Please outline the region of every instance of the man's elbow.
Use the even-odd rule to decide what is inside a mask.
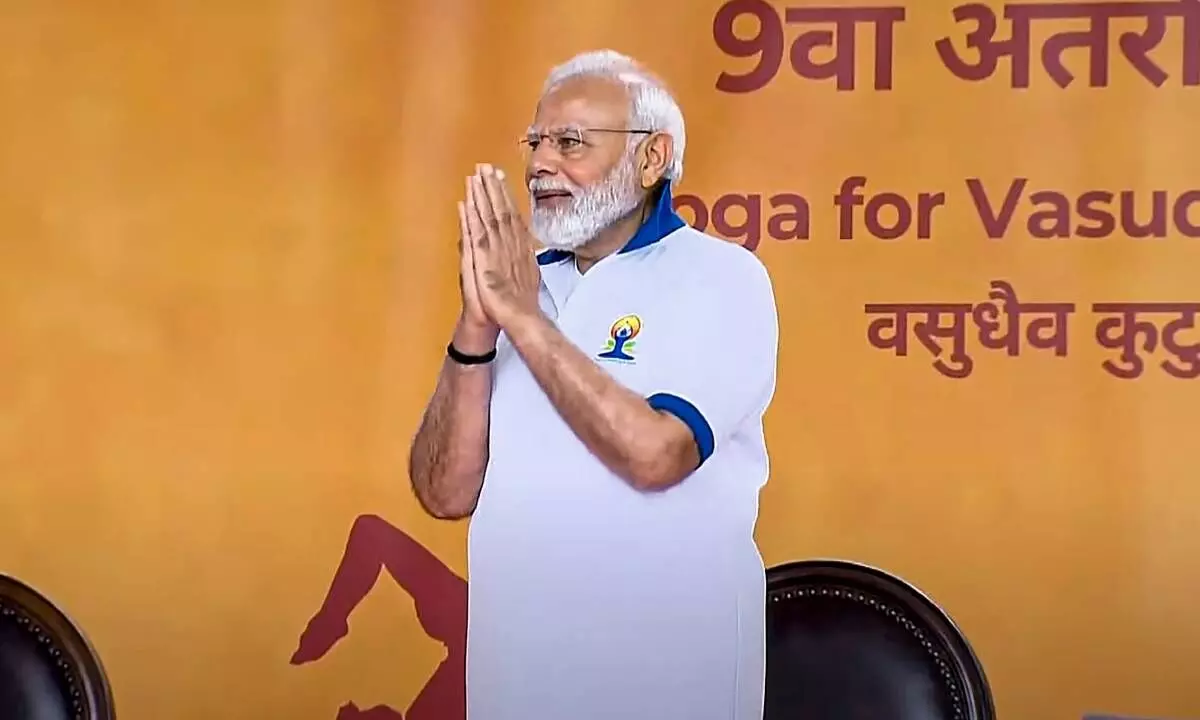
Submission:
[[[474,512],[475,502],[455,501],[454,500],[425,497],[418,493],[417,497],[418,501],[427,514],[439,520],[460,520],[468,517]]]
[[[437,481],[426,473],[416,473],[410,467],[411,486],[415,497],[425,512],[436,519],[447,520],[458,520],[468,517],[473,513],[478,501],[478,492],[471,493],[465,490],[461,484],[448,483],[444,477]]]
[[[433,518],[441,520],[454,521],[466,519],[473,514],[473,507],[454,507],[450,506],[438,507],[430,507],[426,506],[426,510]]]
[[[626,465],[625,479],[635,489],[642,492],[651,493],[666,491],[687,479],[700,465],[699,452],[691,436],[682,437],[674,432],[663,437],[655,439],[647,438],[637,443]]]
[[[649,494],[666,491],[681,483],[690,473],[669,472],[653,468],[638,468],[629,472],[626,478],[627,482],[637,491]]]

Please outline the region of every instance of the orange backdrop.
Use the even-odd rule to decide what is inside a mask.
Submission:
[[[6,1],[0,31],[0,569],[36,585],[76,616],[109,667],[122,719],[332,719],[344,702],[406,709],[444,654],[420,626],[409,595],[384,578],[353,614],[351,633],[316,663],[289,665],[301,631],[322,601],[355,517],[376,512],[465,574],[465,525],[426,519],[408,491],[405,456],[457,310],[454,201],[475,161],[518,170],[515,140],[529,120],[545,70],[580,50],[611,46],[643,59],[671,80],[690,124],[682,214],[756,248],[775,278],[782,328],[779,390],[767,420],[774,472],[763,497],[759,536],[767,563],[829,555],[881,565],[924,588],[954,615],[985,662],[1003,719],[1078,718],[1086,709],[1162,717],[1200,716],[1195,651],[1200,645],[1200,501],[1196,422],[1200,383],[1165,373],[1161,343],[1140,377],[1122,380],[1104,369],[1091,303],[1200,301],[1200,203],[1181,204],[1160,238],[1135,239],[1122,230],[1039,240],[1028,227],[1032,192],[1132,191],[1143,220],[1157,190],[1188,202],[1200,187],[1200,89],[1185,72],[1183,18],[1166,18],[1164,41],[1149,55],[1169,76],[1156,87],[1119,50],[1117,33],[1145,31],[1146,19],[1114,18],[1106,87],[1090,87],[1086,49],[1062,55],[1076,82],[1060,88],[1038,52],[1052,33],[1087,28],[1087,20],[1033,20],[1029,88],[1014,88],[1007,58],[991,78],[967,82],[948,70],[934,43],[948,36],[966,61],[973,58],[948,0],[911,2],[894,28],[890,89],[875,89],[875,33],[859,25],[856,88],[799,76],[789,47],[803,31],[833,27],[784,22],[784,6],[742,1],[719,17],[716,0],[549,3],[526,0],[227,0],[207,3]],[[1008,280],[1023,301],[1073,302],[1067,357],[1026,347],[1014,358],[968,339],[975,372],[960,380],[944,376],[915,337],[905,358],[869,346],[864,303],[984,301],[993,280]],[[865,197],[946,193],[925,237],[916,224],[892,241],[869,235],[864,206],[851,207],[854,239],[839,239],[838,187],[846,177],[865,177]],[[971,188],[998,209],[1014,178],[1028,178],[1008,228],[989,239]],[[806,240],[791,216],[782,192],[808,200],[811,226]],[[742,75],[765,61],[758,81],[717,89],[720,74]],[[875,202],[882,224],[897,217]]]

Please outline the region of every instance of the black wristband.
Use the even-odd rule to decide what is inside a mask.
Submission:
[[[490,363],[495,359],[497,352],[495,348],[482,355],[472,355],[463,353],[454,347],[452,342],[447,345],[447,354],[452,361],[461,365],[478,365]]]

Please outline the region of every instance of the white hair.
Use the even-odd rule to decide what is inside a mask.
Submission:
[[[620,82],[629,93],[631,108],[630,129],[664,132],[673,139],[673,156],[663,176],[676,183],[682,178],[686,136],[684,118],[679,105],[663,83],[635,60],[612,50],[583,52],[551,70],[543,87],[543,96],[567,80],[578,77],[596,77],[609,78]],[[636,146],[640,136],[632,135],[629,142],[630,147]]]

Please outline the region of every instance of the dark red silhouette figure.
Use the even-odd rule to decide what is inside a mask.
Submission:
[[[349,615],[375,585],[381,571],[385,569],[397,584],[412,596],[420,624],[429,636],[445,644],[448,654],[404,715],[383,704],[363,711],[351,702],[340,708],[335,720],[465,720],[465,660],[467,609],[467,583],[407,534],[376,515],[361,515],[353,523],[342,559],[320,608],[310,620],[291,659],[291,664],[298,665],[314,661],[322,657],[349,632]]]

